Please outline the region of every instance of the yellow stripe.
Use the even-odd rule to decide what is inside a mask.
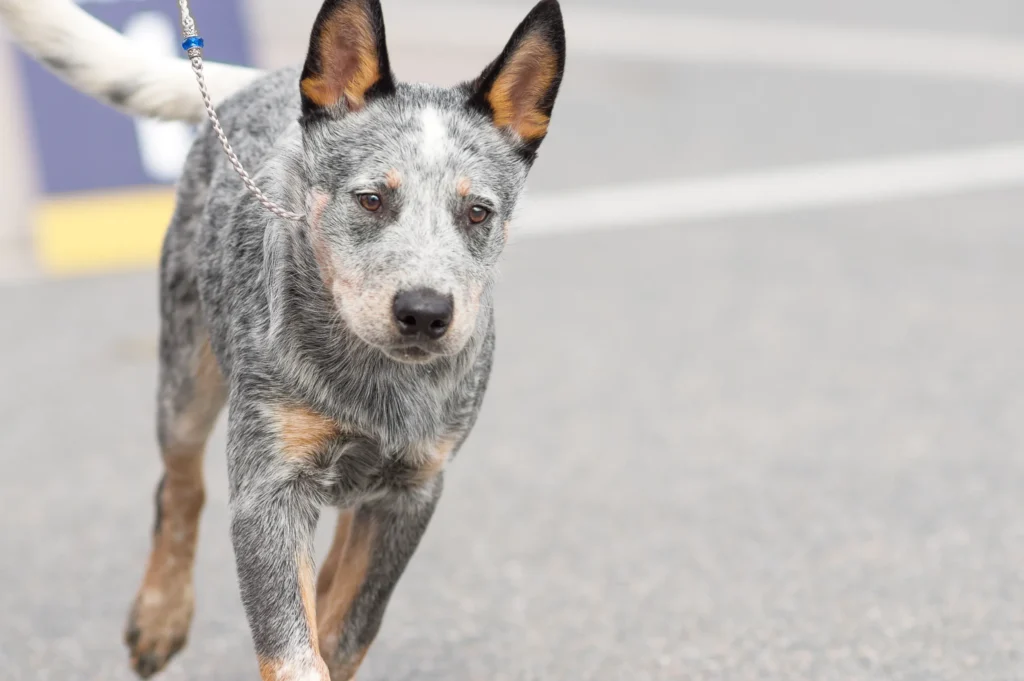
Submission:
[[[62,275],[88,273],[153,266],[158,260],[163,237],[173,212],[174,191],[166,187],[141,188],[67,195],[45,199],[37,210],[35,239],[37,259],[45,273]]]

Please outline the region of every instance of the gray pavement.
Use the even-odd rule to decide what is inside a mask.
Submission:
[[[501,286],[498,357],[492,387],[478,428],[451,469],[441,508],[403,581],[360,679],[367,681],[862,681],[1008,681],[1024,678],[1024,337],[1021,307],[1024,284],[1024,194],[992,192],[731,220],[654,224],[627,231],[522,240],[509,248]],[[0,286],[0,681],[117,681],[131,679],[119,633],[146,556],[158,462],[152,435],[156,315],[152,272]],[[914,79],[731,67],[607,63],[575,59],[554,131],[533,179],[536,192],[998,143],[1022,139],[1021,89]],[[256,679],[257,670],[239,600],[228,541],[223,429],[217,430],[207,463],[209,498],[199,552],[197,614],[190,645],[163,679]],[[790,2],[661,2],[661,8],[805,19],[864,20],[880,26],[978,30],[996,34],[1024,24],[1022,11],[1007,1],[831,4]],[[327,550],[329,513],[318,548]]]

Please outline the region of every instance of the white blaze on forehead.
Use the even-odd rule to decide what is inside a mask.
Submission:
[[[448,137],[444,122],[436,108],[428,107],[421,113],[422,131],[422,137],[421,146],[424,157],[431,160],[441,158],[444,154],[447,145]]]

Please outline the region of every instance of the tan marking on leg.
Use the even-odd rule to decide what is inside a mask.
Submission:
[[[167,450],[163,452],[164,458],[179,456],[187,457],[196,455],[196,449],[200,456],[225,399],[226,393],[225,382],[208,338],[197,348],[193,363],[193,392],[189,401],[169,426],[166,445]]]
[[[287,460],[296,461],[306,460],[321,452],[333,440],[341,436],[342,430],[337,423],[305,406],[283,406],[275,409],[274,413],[282,454]]]
[[[389,170],[385,177],[387,185],[390,189],[395,190],[402,186],[403,179],[399,171],[393,168],[394,169]]]
[[[467,177],[460,177],[457,182],[456,189],[459,196],[464,198],[469,196],[472,189],[472,181]]]
[[[317,632],[316,609],[315,574],[313,565],[308,555],[304,553],[298,557],[298,580],[300,591],[300,595],[310,635],[310,644],[318,657],[320,655],[318,634]]]
[[[309,651],[305,651],[305,659],[293,660],[288,660],[273,658],[258,657],[259,670],[262,681],[331,681],[326,665],[318,655],[312,655]]]
[[[348,513],[343,513],[340,518],[332,553],[338,553],[335,569],[326,592],[318,600],[318,625],[320,640],[320,647],[331,673],[332,680],[346,680],[352,677],[367,652],[363,651],[356,657],[336,659],[336,652],[340,643],[346,618],[365,581],[371,563],[376,527],[369,521],[361,520]],[[344,548],[338,548],[337,542],[343,538]],[[328,581],[321,576],[322,584]]]
[[[320,568],[316,586],[317,612],[323,612],[326,608],[326,599],[337,571],[341,563],[341,559],[350,533],[354,517],[354,511],[350,509],[341,511],[338,518],[334,538],[328,554]]]
[[[142,585],[137,596],[127,636],[132,652],[133,666],[151,668],[153,673],[161,668],[185,643],[194,608],[193,570],[200,516],[205,499],[202,477],[202,449],[196,449],[190,454],[180,451],[165,458],[165,476],[159,499],[160,507],[160,525],[156,532]]]
[[[220,370],[218,362],[212,348],[211,342],[208,338],[200,347],[196,373],[198,386],[197,392],[205,394],[216,392],[223,384],[223,376]]]
[[[278,677],[278,671],[282,665],[281,660],[269,659],[260,657],[258,660],[260,673],[262,681],[277,681]]]
[[[163,454],[164,475],[159,497],[159,524],[156,528],[144,578],[131,611],[125,638],[131,651],[132,665],[140,674],[150,675],[162,669],[185,644],[194,608],[193,571],[201,512],[205,502],[203,467],[205,443],[224,401],[226,390],[219,367],[208,339],[198,346],[194,362],[193,391],[189,402],[168,426]]]

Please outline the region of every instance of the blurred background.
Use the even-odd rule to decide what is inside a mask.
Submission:
[[[565,0],[570,56],[565,85],[503,268],[497,366],[480,424],[449,473],[445,499],[397,594],[361,679],[485,681],[557,679],[946,680],[1024,679],[1024,228],[1024,5],[1015,0],[868,0],[852,3],[801,0]],[[153,433],[157,317],[154,263],[170,208],[170,192],[191,132],[180,125],[133,121],[75,95],[4,45],[0,57],[0,488],[0,679],[130,679],[119,630],[144,566],[159,464]],[[390,53],[400,79],[450,84],[473,77],[495,56],[532,4],[527,0],[384,0]],[[207,457],[208,498],[197,570],[198,609],[189,647],[165,674],[166,679],[251,679],[257,674],[229,553],[223,429],[218,429]],[[213,58],[273,67],[301,63],[318,1],[218,0],[193,7]],[[108,0],[81,4],[152,50],[177,50],[172,0]]]

